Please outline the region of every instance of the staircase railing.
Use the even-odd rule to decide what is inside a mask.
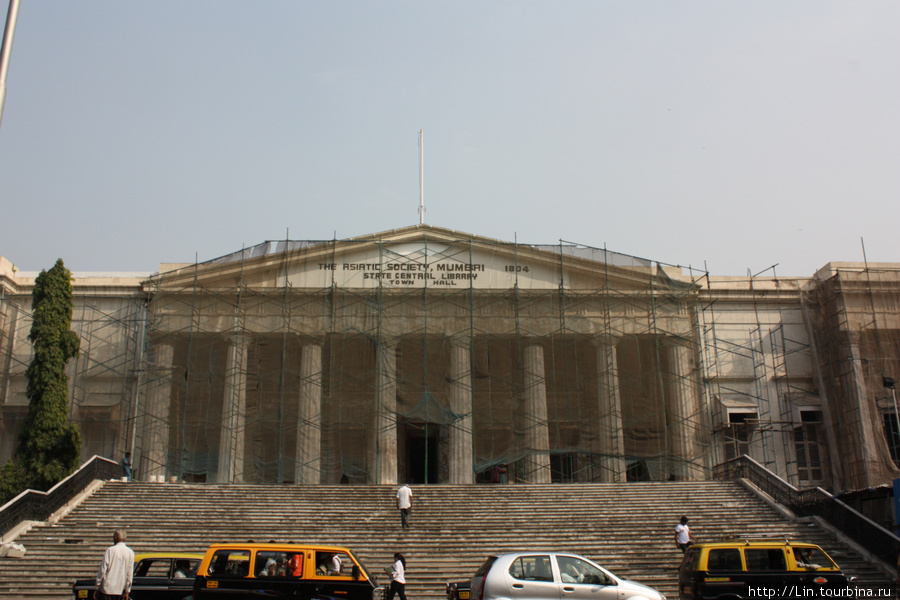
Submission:
[[[25,490],[0,508],[0,540],[22,521],[45,521],[55,512],[64,506],[96,479],[108,479],[120,477],[122,472],[121,466],[114,461],[95,455],[81,466],[78,470],[55,485],[49,491]]]
[[[720,479],[736,479],[743,478],[748,480],[779,503],[789,508],[798,516],[818,516],[822,518],[870,552],[890,564],[894,564],[900,551],[900,538],[891,532],[836,498],[821,487],[798,489],[750,457],[743,455],[715,466],[715,478]]]

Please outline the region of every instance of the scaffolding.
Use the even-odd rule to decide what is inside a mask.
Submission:
[[[706,376],[709,392],[716,463],[746,454],[796,485],[821,485],[830,480],[827,476],[828,458],[823,452],[825,429],[822,416],[824,407],[818,392],[817,371],[805,315],[800,302],[802,289],[806,280],[795,278],[779,278],[774,265],[759,273],[740,278],[729,278],[729,292],[735,296],[729,303],[721,285],[718,291],[709,290],[699,311],[704,351],[708,358]]]
[[[146,300],[143,294],[134,293],[112,297],[98,291],[81,289],[77,297],[72,326],[81,343],[80,354],[67,365],[66,372],[69,382],[70,418],[79,425],[83,439],[83,456],[115,456],[125,447],[127,432],[134,418],[131,411],[136,405],[142,348],[141,334],[145,319]],[[3,413],[0,422],[0,456],[5,460],[14,452],[27,411],[25,372],[33,356],[28,338],[32,324],[30,290],[27,295],[14,295],[4,288],[0,288],[0,404]]]
[[[819,273],[821,284],[804,294],[804,306],[808,312],[821,372],[821,389],[831,407],[833,438],[828,441],[834,449],[831,456],[834,480],[846,482],[848,488],[863,488],[887,482],[900,477],[900,423],[889,382],[900,378],[900,276],[896,265],[867,263],[830,265]]]
[[[566,241],[545,245],[502,242],[422,226],[350,240],[270,241],[207,262],[176,266],[117,293],[76,285],[75,329],[82,341],[82,354],[69,365],[72,415],[84,432],[86,455],[133,453],[138,475],[196,481],[367,483],[401,480],[434,483],[463,481],[582,482],[705,479],[713,466],[739,454],[749,454],[796,485],[845,481],[839,456],[825,454],[825,440],[839,430],[828,402],[846,386],[846,374],[828,374],[844,358],[828,354],[847,342],[835,331],[858,330],[862,356],[878,356],[881,374],[897,367],[897,325],[883,316],[896,308],[896,268],[883,275],[884,298],[876,271],[868,269],[859,289],[872,291],[859,325],[848,325],[853,310],[836,305],[844,289],[819,288],[809,279],[779,278],[774,270],[721,282],[704,271],[678,267]],[[0,290],[0,399],[3,459],[11,454],[24,410],[24,371],[29,359],[30,298]],[[860,360],[867,381],[878,375]]]
[[[568,242],[541,246],[465,239],[424,241],[416,246],[378,239],[306,242],[272,242],[149,280],[146,350],[133,443],[139,455],[152,439],[165,439],[165,454],[143,454],[141,467],[199,482],[217,479],[237,454],[243,482],[291,482],[305,469],[314,469],[316,482],[374,482],[386,452],[397,452],[398,478],[431,482],[451,481],[453,436],[473,440],[470,470],[479,481],[503,475],[510,480],[571,482],[699,478],[710,467],[698,392],[699,349],[691,318],[698,291],[695,281],[670,277],[673,267]],[[321,413],[303,415],[303,387],[321,388]],[[379,448],[379,431],[396,430],[396,448]],[[167,411],[156,408],[155,390],[166,389],[172,401]],[[301,448],[311,441],[322,450],[300,465]],[[361,256],[348,277],[345,256]],[[161,347],[172,359],[158,361]],[[264,272],[257,265],[273,256]],[[488,276],[506,281],[478,281]]]

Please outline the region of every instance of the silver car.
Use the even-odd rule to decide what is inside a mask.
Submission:
[[[665,600],[665,596],[652,588],[635,582],[619,578],[586,558],[573,554],[549,552],[525,552],[491,556],[484,562],[470,582],[471,600]]]

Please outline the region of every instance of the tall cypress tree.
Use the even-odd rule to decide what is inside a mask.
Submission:
[[[0,495],[10,497],[27,488],[46,490],[77,469],[80,459],[82,440],[78,426],[69,421],[67,376],[65,370],[66,363],[78,354],[81,342],[71,328],[74,294],[71,274],[60,258],[50,271],[42,271],[35,281],[32,297],[32,325],[29,337],[33,346],[34,357],[26,371],[27,386],[26,393],[29,400],[29,408],[14,457],[3,469]]]

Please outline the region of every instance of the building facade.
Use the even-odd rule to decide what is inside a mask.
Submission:
[[[575,244],[522,245],[422,225],[344,240],[269,242],[201,264],[162,265],[158,273],[77,274],[74,328],[81,338],[81,355],[69,364],[72,419],[80,424],[85,440],[84,454],[117,457],[131,450],[138,478],[173,477],[187,481],[269,483],[467,483],[496,480],[546,483],[708,479],[715,464],[746,453],[795,485],[847,489],[880,484],[896,478],[900,431],[890,379],[900,379],[900,264],[830,264],[811,277],[721,277]],[[27,407],[24,372],[32,356],[28,338],[34,273],[24,274],[0,257],[0,460],[11,456]]]

